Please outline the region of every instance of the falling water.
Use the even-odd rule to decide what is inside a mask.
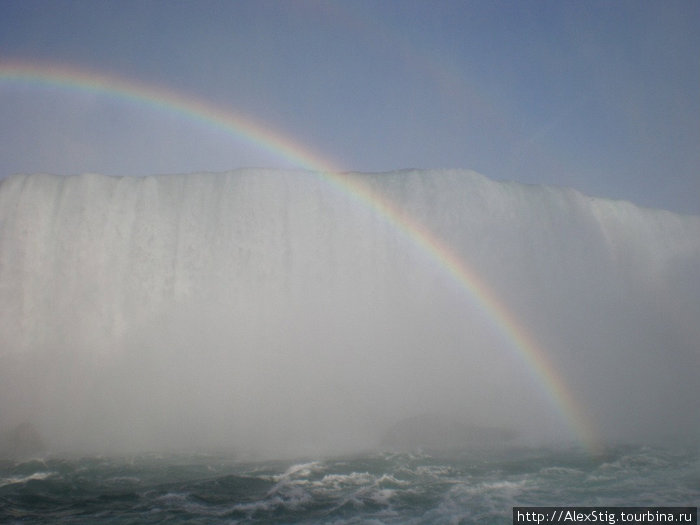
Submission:
[[[242,454],[285,455],[360,450],[376,447],[395,424],[423,414],[436,414],[463,424],[505,429],[524,442],[577,440],[532,362],[498,329],[503,320],[484,310],[479,295],[458,284],[439,256],[415,242],[415,232],[386,218],[377,203],[390,203],[471,267],[477,280],[532,334],[541,353],[602,440],[642,442],[694,441],[698,438],[700,314],[700,219],[582,195],[574,190],[497,182],[467,171],[417,171],[339,175],[340,184],[314,173],[247,169],[228,173],[123,178],[94,175],[63,177],[46,175],[14,176],[0,183],[0,424],[5,430],[30,421],[52,451],[230,450]],[[369,198],[351,194],[350,185],[361,185]]]

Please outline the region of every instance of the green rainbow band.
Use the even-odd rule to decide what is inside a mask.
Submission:
[[[515,352],[520,360],[533,374],[572,433],[591,454],[599,454],[601,446],[593,425],[580,405],[574,398],[559,374],[535,339],[468,264],[435,235],[387,200],[377,195],[355,179],[341,176],[339,168],[319,154],[245,116],[193,97],[180,94],[167,89],[69,66],[18,62],[0,62],[0,82],[17,82],[59,87],[67,90],[103,93],[151,107],[217,128],[303,168],[317,173],[321,178],[381,216],[408,240],[446,272],[466,294],[470,301],[482,311],[493,327]]]

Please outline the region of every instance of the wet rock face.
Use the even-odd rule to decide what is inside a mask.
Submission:
[[[0,457],[7,458],[19,458],[33,455],[42,451],[44,447],[43,442],[39,433],[32,423],[24,422],[0,434]]]

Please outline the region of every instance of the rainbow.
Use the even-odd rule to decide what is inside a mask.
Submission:
[[[157,86],[77,68],[71,66],[17,62],[0,62],[0,82],[14,82],[55,87],[73,91],[98,92],[174,114],[219,129],[313,173],[351,198],[370,208],[390,224],[408,241],[414,245],[437,265],[444,270],[491,324],[494,331],[504,339],[525,367],[530,370],[572,433],[591,454],[596,455],[602,451],[601,444],[593,425],[583,408],[572,395],[558,372],[540,345],[478,274],[446,244],[421,224],[387,200],[377,195],[355,178],[343,176],[340,169],[316,152],[284,136],[245,116],[202,100]]]

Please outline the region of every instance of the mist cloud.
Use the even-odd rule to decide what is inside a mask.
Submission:
[[[26,176],[9,178],[0,185],[1,241],[0,305],[3,340],[0,357],[0,422],[7,427],[30,420],[54,449],[105,451],[168,449],[227,449],[245,453],[284,454],[355,450],[377,446],[385,432],[399,420],[436,412],[466,423],[511,429],[529,441],[576,440],[550,391],[479,298],[464,291],[435,256],[420,249],[379,214],[313,176],[298,172],[242,170],[228,174],[134,178]],[[700,277],[700,219],[591,198],[571,190],[498,183],[471,172],[423,172],[344,176],[365,184],[375,195],[401,208],[473,268],[480,281],[538,341],[542,352],[604,440],[647,442],[693,441],[698,435],[696,381]]]

